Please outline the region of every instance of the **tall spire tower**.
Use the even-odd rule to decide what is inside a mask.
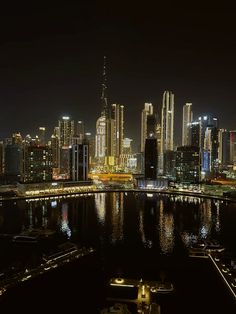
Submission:
[[[101,97],[102,115],[105,116],[107,119],[108,117],[108,108],[107,91],[107,83],[106,66],[106,56],[104,56],[103,67],[102,91]]]
[[[107,154],[107,144],[108,140],[107,137],[108,131],[108,127],[109,111],[107,97],[107,87],[106,82],[107,84],[106,67],[106,56],[104,56],[103,66],[102,83],[101,104],[101,115],[97,120],[96,124],[95,151],[95,156],[99,165],[104,166],[105,164],[105,158]]]

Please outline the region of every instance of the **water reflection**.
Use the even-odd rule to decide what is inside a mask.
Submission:
[[[99,223],[100,221],[103,225],[105,221],[105,198],[106,194],[104,193],[96,193],[95,196],[95,203],[97,214],[99,221]]]
[[[185,228],[182,224],[181,235],[182,239],[185,245],[188,246],[197,241],[197,239],[204,239],[215,238],[215,239],[219,238],[220,233],[221,229],[220,216],[220,206],[221,202],[217,200],[206,199],[201,201],[199,205],[190,209],[190,214],[188,218],[189,222],[192,218],[192,223]]]
[[[211,231],[212,223],[211,204],[212,204],[211,200],[207,199],[206,201],[201,203],[200,206],[200,220],[199,237],[202,239],[206,239],[209,235]]]
[[[151,248],[155,246],[159,245],[159,238],[157,224],[158,226],[159,216],[158,218],[159,212],[159,201],[157,197],[153,194],[148,193],[146,194],[147,195],[143,194],[139,196],[137,205],[139,216],[138,218],[139,230],[142,243],[145,248]]]
[[[173,215],[171,212],[167,212],[165,206],[163,199],[161,199],[160,202],[160,217],[159,221],[160,227],[159,225],[160,242],[160,246],[162,253],[167,254],[168,254],[172,253],[174,246],[174,220]]]
[[[61,229],[62,233],[63,233],[67,236],[68,240],[71,236],[71,229],[69,228],[68,215],[68,203],[64,203],[62,204],[61,215],[61,219],[60,223],[61,225]]]
[[[124,193],[112,193],[110,198],[110,205],[109,203],[111,210],[111,224],[112,228],[111,237],[111,242],[114,243],[123,240],[123,234],[124,214]]]
[[[106,246],[125,245],[132,249],[139,246],[165,254],[172,254],[175,249],[179,249],[179,240],[187,247],[199,238],[205,239],[210,237],[231,242],[232,237],[236,235],[235,225],[236,219],[236,204],[231,203],[230,206],[220,201],[187,196],[173,195],[164,195],[140,193],[99,193],[88,196],[66,199],[40,199],[28,202],[21,200],[16,203],[10,202],[4,202],[0,209],[0,233],[19,233],[27,229],[40,228],[55,230],[67,238],[71,238],[96,247]]]
[[[190,204],[192,203],[195,204],[200,204],[201,200],[199,197],[192,196],[182,195],[171,195],[170,198],[171,201],[176,202],[174,201],[186,202]]]

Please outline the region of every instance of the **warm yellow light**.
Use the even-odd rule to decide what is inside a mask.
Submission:
[[[122,278],[116,278],[115,281],[117,283],[123,283],[124,281],[124,279]]]
[[[114,286],[130,287],[134,287],[134,285],[126,284],[122,284],[112,283],[109,285]]]

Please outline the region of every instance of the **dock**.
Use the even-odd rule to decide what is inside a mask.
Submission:
[[[156,281],[151,281],[140,279],[141,280],[133,279],[123,278],[117,277],[119,278],[111,278],[109,282],[109,287],[112,295],[107,298],[110,301],[123,302],[127,303],[128,302],[136,303],[137,307],[138,313],[150,313],[150,310],[155,306],[157,309],[160,305],[156,304],[156,299],[159,294],[167,294],[173,292],[174,288],[172,283],[168,282]]]

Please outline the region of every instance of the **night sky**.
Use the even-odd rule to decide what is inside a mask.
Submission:
[[[0,138],[10,137],[13,132],[20,131],[24,137],[27,133],[35,136],[38,126],[46,126],[50,135],[59,118],[63,115],[68,115],[77,120],[84,120],[86,129],[94,134],[96,121],[101,111],[100,99],[101,89],[103,56],[107,55],[108,103],[119,103],[125,105],[125,136],[139,140],[141,111],[145,102],[152,102],[157,111],[160,107],[164,90],[174,91],[176,116],[175,122],[177,138],[179,141],[182,118],[182,106],[187,102],[193,102],[194,117],[203,113],[214,113],[219,119],[221,128],[236,129],[235,109],[236,99],[236,57],[235,12],[232,7],[200,6],[190,7],[182,6],[174,7],[169,0],[166,5],[160,5],[158,0],[154,4],[145,0],[141,5],[134,2],[106,1],[76,1],[54,6],[29,7],[18,7],[14,5],[1,9],[0,24],[0,102],[1,106],[0,125]]]

